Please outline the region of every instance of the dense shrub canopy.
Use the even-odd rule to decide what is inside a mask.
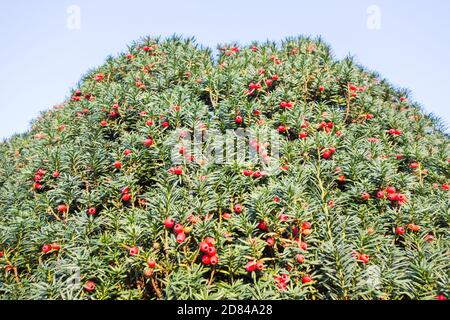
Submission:
[[[106,64],[86,74],[66,102],[39,116],[28,133],[15,136],[0,145],[0,298],[4,299],[441,299],[449,293],[449,140],[438,120],[422,112],[408,97],[408,92],[394,88],[376,74],[356,64],[351,57],[337,61],[321,39],[297,38],[275,43],[255,43],[244,48],[236,45],[219,46],[218,55],[188,39],[173,37],[166,40],[148,38],[130,46],[127,52],[107,59]],[[249,140],[250,147],[260,156],[257,160],[236,158],[241,148],[226,149],[232,160],[222,164],[211,160],[214,154],[191,154],[185,135],[194,131],[222,133],[239,128],[261,133],[275,131],[279,141],[279,159],[275,159],[269,140]],[[212,134],[199,142],[203,148],[215,145]],[[174,147],[182,163],[173,163]]]

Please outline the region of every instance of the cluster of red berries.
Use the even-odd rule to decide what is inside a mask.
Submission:
[[[114,104],[111,111],[109,112],[109,116],[112,120],[113,119],[120,117],[119,109],[119,105],[118,104]]]
[[[391,186],[390,186],[383,190],[379,190],[375,196],[379,199],[384,199],[386,198],[392,202],[396,202],[397,204],[402,205],[406,203],[408,199],[405,195],[401,193],[397,193],[396,188]],[[363,198],[367,197],[367,195],[363,194]]]
[[[248,177],[252,177],[256,179],[259,178],[260,178],[266,175],[266,173],[258,170],[254,171],[250,169],[244,169],[242,172],[244,176]]]
[[[183,174],[183,170],[182,167],[178,166],[174,166],[176,167],[173,167],[169,169],[169,173],[177,175],[181,175]]]
[[[402,133],[402,131],[397,129],[390,129],[386,131],[388,134],[393,135],[401,135]]]
[[[143,46],[143,48],[142,48],[144,52],[152,52],[154,51],[159,47],[155,44],[153,44],[149,46],[147,45]]]
[[[269,87],[271,87],[274,83],[275,81],[279,81],[279,76],[275,74],[276,75],[274,75],[270,78],[265,80],[265,84]]]
[[[72,101],[80,101],[81,99],[82,93],[80,89],[76,89],[72,97],[71,98]]]
[[[285,290],[287,289],[287,285],[289,281],[289,275],[287,274],[280,274],[279,276],[277,275],[274,276],[274,280],[278,289],[281,290]]]
[[[43,188],[44,187],[42,183],[42,182],[44,179],[46,171],[42,169],[38,169],[38,170],[34,176],[33,178],[34,182],[33,188],[36,190],[39,190]],[[58,178],[60,174],[59,171],[55,170],[52,175],[53,178]]]
[[[291,109],[293,107],[293,103],[292,102],[282,101],[283,102],[279,102],[281,103],[279,104],[281,108],[286,109]]]
[[[352,84],[349,84],[349,89],[351,93],[351,97],[357,98],[356,97],[358,96],[357,92],[363,92],[365,91],[364,87],[358,87]]]
[[[186,237],[186,235],[183,226],[180,224],[175,224],[175,220],[173,218],[169,217],[164,220],[164,226],[169,229],[171,229],[173,228],[174,233],[175,231],[176,237],[176,241],[181,244],[182,243],[185,241]]]
[[[34,178],[35,183],[34,184],[34,188],[37,189],[41,189],[43,187],[41,183],[39,183],[43,180],[45,173],[46,172],[42,169],[39,169],[35,175]]]
[[[122,198],[121,196],[122,201],[127,202],[131,200],[130,188],[128,187],[123,187],[121,191],[122,195]]]
[[[240,52],[240,49],[237,47],[235,46],[233,46],[228,49],[229,48],[223,48],[224,52],[225,57],[226,56],[230,56],[239,52]]]
[[[259,155],[262,159],[265,162],[269,162],[270,160],[269,154],[267,150],[267,148],[270,144],[269,142],[265,142],[261,144],[258,140],[253,139],[249,141],[250,146],[253,150],[257,151]]]
[[[324,148],[322,151],[322,156],[324,159],[328,159],[336,152],[336,148],[334,147],[330,147],[326,149]]]
[[[51,244],[44,244],[41,249],[42,253],[44,253],[45,254],[50,252],[51,251],[59,251],[61,247],[60,246],[58,243],[55,242]]]
[[[414,232],[418,232],[420,230],[420,226],[412,223],[411,223],[407,225],[407,227],[408,229]],[[404,235],[406,233],[406,229],[402,226],[398,226],[397,228],[396,226],[395,233],[398,235]]]
[[[248,261],[245,267],[246,271],[248,272],[261,271],[264,269],[264,265],[262,261],[253,260],[249,260],[251,261]]]
[[[211,237],[206,237],[199,245],[200,250],[203,254],[201,260],[204,265],[210,265],[214,266],[218,264],[218,259],[217,250],[214,246],[215,242],[215,239]]]
[[[333,122],[329,122],[324,121],[320,122],[318,126],[318,130],[323,130],[327,133],[330,133],[334,125]]]

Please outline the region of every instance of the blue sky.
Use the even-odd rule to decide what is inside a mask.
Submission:
[[[350,53],[363,65],[378,72],[397,86],[411,89],[413,99],[421,103],[426,111],[435,113],[450,125],[450,109],[447,96],[450,90],[450,1],[438,0],[380,0],[264,1],[215,1],[209,0],[187,1],[169,1],[59,0],[19,1],[0,1],[0,38],[2,45],[0,52],[0,139],[28,130],[30,121],[42,111],[64,100],[83,74],[91,68],[102,64],[108,55],[124,51],[127,44],[146,35],[157,35],[168,36],[175,33],[195,37],[200,44],[213,47],[218,43],[237,41],[242,44],[257,40],[280,40],[288,36],[307,35],[322,35],[326,41],[332,45],[336,57],[342,58]],[[378,22],[379,29],[368,27],[367,20]],[[77,9],[68,13],[68,8],[73,5]]]

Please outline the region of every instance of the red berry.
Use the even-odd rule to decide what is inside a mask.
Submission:
[[[443,294],[439,294],[441,295],[436,296],[436,300],[443,301],[448,300]]]
[[[50,244],[46,244],[42,246],[42,251],[43,253],[47,253],[52,250],[52,246]]]
[[[215,256],[211,256],[210,259],[210,264],[214,266],[218,264],[218,259],[217,255],[213,255]]]
[[[156,261],[153,259],[149,259],[147,262],[148,267],[153,268],[156,266]]]
[[[267,245],[272,246],[270,247],[274,246],[275,242],[276,241],[272,238],[270,237],[266,239],[266,241]]]
[[[403,203],[407,202],[407,197],[405,195],[401,194],[397,194],[396,199],[396,201],[400,204],[405,204]]]
[[[395,232],[397,235],[401,235],[405,234],[405,230],[404,227],[400,227],[402,226],[398,227],[397,227],[395,231]]]
[[[324,86],[320,86],[319,89],[320,92],[323,92],[325,90]]]
[[[365,200],[369,200],[370,198],[370,194],[366,192],[362,194],[362,198]]]
[[[244,121],[243,120],[242,116],[236,116],[235,119],[235,123],[240,124]]]
[[[263,263],[258,261],[255,266],[257,270],[261,271],[262,270],[264,269],[264,265]]]
[[[311,228],[311,223],[309,222],[303,222],[301,226],[302,230],[312,229]]]
[[[258,224],[258,228],[263,231],[266,231],[268,229],[267,225],[265,221],[260,221]]]
[[[139,252],[139,248],[137,247],[133,247],[129,249],[129,252],[130,256],[134,256],[138,254]]]
[[[236,204],[234,207],[234,212],[238,213],[242,212],[243,208],[241,204]]]
[[[56,250],[56,251],[60,250],[60,245],[57,243],[55,242],[51,244],[52,249]]]
[[[419,165],[418,163],[414,162],[412,163],[411,163],[409,167],[412,169],[417,169]]]
[[[211,259],[210,256],[206,255],[205,255],[203,256],[202,257],[202,262],[204,265],[208,265],[211,263]]]
[[[178,243],[182,243],[184,242],[186,237],[184,232],[180,232],[182,233],[177,234],[176,240]]]
[[[213,247],[215,243],[215,239],[211,237],[205,237],[204,242],[208,244],[211,248],[212,245]]]
[[[245,266],[247,272],[251,272],[255,271],[256,267],[256,263],[254,261],[250,261],[246,264],[246,268]]]
[[[369,256],[366,254],[361,254],[358,259],[360,261],[365,264],[369,261]]]
[[[54,178],[58,178],[60,174],[59,171],[54,171],[52,175]]]
[[[59,204],[57,208],[58,212],[63,213],[65,213],[67,210],[68,209],[66,205],[62,204],[60,206]]]
[[[130,201],[131,197],[131,195],[127,193],[128,194],[123,194],[122,199],[125,203],[126,202]]]
[[[153,139],[149,138],[147,140],[146,138],[143,142],[144,146],[148,148],[149,147],[153,145]]]
[[[183,173],[183,169],[180,167],[178,166],[173,169],[174,174],[179,175],[181,175]]]
[[[248,177],[252,175],[253,173],[253,171],[249,169],[244,169],[243,172],[244,176]]]
[[[167,228],[172,228],[174,226],[175,222],[173,218],[169,217],[165,219],[164,222],[164,226]]]
[[[310,283],[312,281],[312,277],[308,275],[306,275],[302,277],[302,283]]]
[[[296,259],[298,263],[302,264],[304,262],[305,258],[303,254],[297,254]]]
[[[383,199],[385,196],[385,192],[383,191],[378,191],[377,194],[377,198],[379,199]]]
[[[209,243],[203,242],[201,242],[199,246],[201,251],[205,253],[208,253],[208,249],[211,247],[207,244]]]
[[[392,186],[388,187],[387,186],[386,191],[388,194],[392,194],[396,193],[396,188],[394,187],[390,187]]]
[[[430,242],[434,241],[435,237],[431,234],[428,234],[424,236],[424,240],[428,242]]]
[[[262,175],[263,174],[259,171],[255,171],[253,174],[253,177],[256,178],[256,179],[261,177]]]
[[[92,207],[93,208],[89,208],[87,211],[88,214],[91,215],[95,215],[97,211],[96,208]]]
[[[120,169],[122,167],[122,163],[120,161],[116,161],[114,162],[114,166],[116,169]]]
[[[286,131],[286,127],[284,125],[280,125],[278,128],[278,132],[281,133],[285,133]]]
[[[325,159],[326,159],[330,158],[331,154],[331,152],[329,151],[325,151],[322,153],[322,157]]]
[[[100,81],[104,78],[104,75],[101,73],[99,73],[95,75],[95,81],[99,82]]]
[[[308,133],[304,131],[303,131],[299,133],[299,138],[302,139],[306,139],[308,137]]]
[[[176,224],[174,227],[174,231],[177,235],[178,234],[183,232],[183,226],[180,224]]]
[[[130,192],[130,188],[128,187],[124,187],[121,189],[121,193],[124,194],[128,194]]]
[[[213,256],[216,255],[217,250],[213,247],[209,247],[207,251],[207,252],[209,256]]]
[[[87,281],[85,284],[85,290],[90,293],[94,291],[96,287],[96,284],[92,281]]]

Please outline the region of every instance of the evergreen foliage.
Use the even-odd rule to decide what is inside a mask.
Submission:
[[[281,43],[255,43],[245,47],[226,45],[219,47],[217,57],[210,49],[197,46],[194,40],[175,36],[169,39],[147,38],[130,46],[127,51],[86,74],[65,103],[41,114],[28,133],[17,135],[0,144],[0,298],[5,299],[435,299],[450,295],[449,268],[449,194],[450,168],[449,139],[438,119],[423,113],[418,105],[408,100],[408,92],[394,88],[377,74],[359,66],[351,57],[336,61],[329,46],[320,39],[300,38],[287,39]],[[167,143],[175,131],[200,127],[203,131],[251,128],[260,131],[278,130],[280,139],[281,169],[265,176],[261,162],[239,161],[223,164],[192,158],[180,149],[182,164],[178,167],[171,162],[172,147]],[[211,255],[200,250],[205,240],[218,252]],[[167,218],[172,218],[184,228],[177,235]],[[215,143],[210,139],[205,139],[204,148]]]

